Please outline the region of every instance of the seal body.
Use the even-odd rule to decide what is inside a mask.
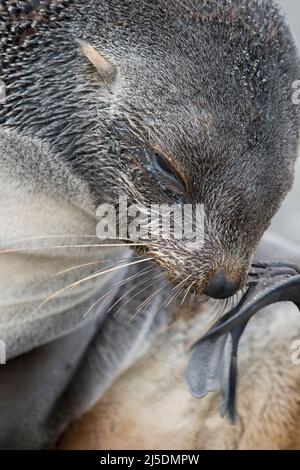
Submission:
[[[239,367],[238,396],[239,416],[234,427],[219,416],[219,396],[214,393],[201,400],[197,400],[189,395],[184,384],[185,369],[188,363],[190,343],[197,338],[195,329],[195,319],[198,327],[204,319],[194,318],[191,323],[184,320],[160,337],[150,353],[116,381],[112,387],[90,411],[71,426],[58,442],[59,449],[143,449],[180,450],[184,449],[197,450],[255,450],[259,449],[274,450],[299,449],[300,439],[298,428],[299,416],[298,394],[300,377],[298,365],[291,360],[296,352],[292,345],[299,344],[299,313],[291,304],[284,303],[264,309],[246,331],[239,353]]]
[[[151,349],[128,370],[124,372],[93,408],[80,419],[71,425],[58,442],[57,447],[61,449],[118,449],[221,450],[274,450],[299,449],[300,439],[298,427],[300,410],[298,396],[300,376],[299,359],[300,318],[298,309],[292,303],[282,302],[263,309],[249,324],[242,338],[238,356],[239,369],[238,386],[238,418],[234,426],[220,416],[219,394],[215,392],[200,400],[193,398],[188,392],[184,382],[191,346],[208,329],[207,307],[197,309],[193,316],[183,308],[177,322],[157,335]],[[272,259],[279,252],[283,259],[299,263],[300,249],[268,233],[261,246],[264,259]]]
[[[292,103],[293,85],[299,74],[299,60],[295,45],[284,17],[272,1],[174,1],[144,2],[108,0],[76,1],[61,2],[42,1],[31,5],[21,3],[18,12],[9,1],[2,4],[1,29],[1,75],[6,87],[6,101],[1,113],[0,125],[45,143],[62,164],[54,173],[60,177],[64,199],[71,196],[65,184],[68,175],[80,181],[87,194],[81,204],[85,211],[105,202],[115,204],[120,195],[126,196],[130,203],[201,203],[205,205],[207,223],[204,249],[179,241],[170,252],[170,244],[162,241],[155,246],[154,255],[162,257],[160,264],[169,279],[177,283],[189,276],[195,290],[202,294],[213,275],[221,270],[235,288],[241,287],[258,242],[291,185],[299,130],[299,108]],[[184,183],[184,194],[177,194],[156,171],[153,157],[157,152],[170,162]],[[85,57],[79,45],[85,42],[92,47]],[[97,51],[102,59],[93,61],[91,50]],[[108,78],[106,74],[110,68],[115,72]],[[182,262],[178,263],[178,251]]]
[[[189,276],[195,291],[202,294],[214,273],[221,271],[237,287],[241,286],[259,240],[291,185],[298,138],[299,110],[291,101],[292,87],[299,74],[299,60],[295,45],[284,17],[271,1],[236,1],[197,2],[193,0],[146,2],[107,0],[78,1],[62,2],[44,1],[16,11],[9,1],[3,3],[1,21],[1,77],[6,86],[6,101],[1,113],[0,125],[45,143],[62,164],[55,172],[65,182],[67,172],[85,188],[84,209],[94,207],[105,202],[115,204],[120,194],[126,196],[130,203],[201,203],[205,206],[207,222],[204,250],[180,240],[171,251],[169,243],[157,243],[154,252],[168,278],[177,283]],[[184,182],[185,190],[181,195],[171,190],[154,168],[153,155],[158,152],[170,161]],[[91,64],[93,54],[84,54],[78,45],[86,42],[103,58]],[[108,80],[106,73],[109,69],[115,70]],[[63,197],[71,197],[68,188]]]
[[[5,102],[0,108],[1,247],[0,274],[3,288],[0,301],[0,336],[7,346],[8,364],[0,370],[3,382],[0,445],[5,448],[39,448],[49,446],[69,423],[93,406],[118,376],[142,355],[152,343],[153,335],[173,320],[174,305],[167,302],[172,288],[166,278],[201,296],[212,275],[221,269],[237,286],[241,285],[260,239],[291,185],[299,131],[299,110],[291,101],[293,82],[299,78],[299,60],[291,34],[283,16],[271,1],[156,1],[138,2],[129,0],[11,1],[0,2],[0,76],[5,88]],[[204,203],[207,212],[205,246],[191,246],[184,240],[171,242],[162,240],[143,248],[143,254],[154,257],[166,286],[162,295],[155,285],[125,303],[126,288],[121,283],[101,305],[95,303],[116,283],[141,273],[142,267],[129,272],[125,268],[116,279],[114,270],[105,277],[93,277],[102,262],[108,267],[110,259],[132,259],[127,247],[98,247],[95,238],[97,205],[105,203],[115,204],[119,196],[126,196],[130,203]],[[154,164],[156,154],[166,160],[180,177],[182,191],[169,184],[171,178]],[[124,316],[111,316],[107,313],[119,301]],[[75,284],[79,289],[63,289],[69,284],[89,276],[92,282]],[[143,315],[134,316],[141,303],[149,299]],[[57,291],[61,294],[40,307],[40,302]],[[83,317],[94,304],[93,315]],[[24,367],[29,373],[24,385]],[[22,387],[26,389],[21,398],[19,392]]]

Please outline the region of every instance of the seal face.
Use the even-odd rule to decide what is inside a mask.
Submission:
[[[114,204],[120,195],[126,195],[130,203],[204,204],[206,216],[204,246],[191,246],[184,240],[162,240],[145,249],[157,259],[169,279],[186,287],[187,276],[191,290],[217,297],[230,295],[241,286],[258,242],[291,185],[299,131],[299,109],[291,101],[293,82],[299,78],[299,61],[295,46],[285,19],[273,2],[219,0],[215,2],[175,1],[143,2],[104,0],[77,1],[4,2],[0,27],[2,53],[0,66],[7,89],[6,105],[0,116],[1,125],[46,142],[70,172],[88,185],[94,205],[105,202]],[[101,74],[101,60],[94,61],[80,50],[78,40],[90,45],[116,72],[106,81]],[[217,278],[221,271],[223,284],[216,289]]]

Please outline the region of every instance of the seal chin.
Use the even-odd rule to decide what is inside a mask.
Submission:
[[[232,279],[226,275],[224,269],[220,269],[213,274],[209,280],[203,292],[208,296],[215,299],[224,299],[233,296],[238,290],[240,286],[240,281]]]

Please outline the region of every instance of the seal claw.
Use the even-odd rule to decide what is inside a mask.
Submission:
[[[236,408],[237,362],[239,341],[250,319],[263,308],[276,302],[291,301],[300,309],[300,270],[295,264],[277,262],[273,263],[253,263],[249,276],[248,288],[238,304],[221,318],[192,348],[192,353],[187,370],[187,381],[188,389],[195,398],[202,398],[210,392],[220,389],[221,393],[221,406],[220,413],[222,417],[227,415],[231,424],[235,424],[237,415]]]

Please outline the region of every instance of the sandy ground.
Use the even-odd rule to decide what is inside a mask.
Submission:
[[[275,217],[272,224],[272,229],[292,240],[300,243],[300,213],[299,209],[300,197],[300,157],[297,165],[296,178],[294,188],[288,196],[277,215]],[[276,0],[283,7],[287,14],[287,17],[298,43],[300,48],[300,0]]]

